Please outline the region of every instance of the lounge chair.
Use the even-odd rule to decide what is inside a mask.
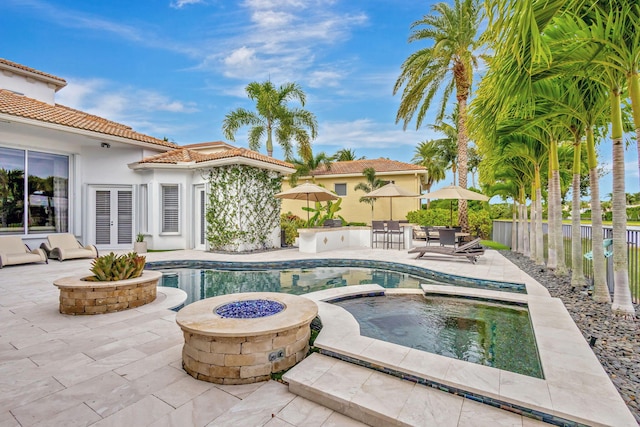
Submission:
[[[31,250],[22,240],[19,236],[0,236],[0,268],[9,265],[13,265],[40,262],[48,262],[45,252],[40,249]]]
[[[476,263],[478,257],[484,254],[484,248],[478,244],[481,239],[477,238],[459,247],[429,246],[425,246],[412,248],[408,253],[417,253],[416,259],[423,257],[426,254],[447,255],[457,257],[466,257],[474,264]]]
[[[41,248],[47,253],[49,258],[61,261],[67,259],[90,258],[95,258],[98,256],[98,252],[95,246],[91,245],[84,246],[77,240],[73,234],[64,233],[62,234],[52,234],[47,237],[48,242],[42,243]]]

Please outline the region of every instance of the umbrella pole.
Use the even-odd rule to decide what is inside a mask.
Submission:
[[[453,227],[452,222],[452,214],[453,210],[452,206],[453,202],[454,201],[450,200],[450,227]]]
[[[389,199],[390,201],[390,220],[393,220],[392,215],[393,217],[392,212],[392,201],[394,199],[390,197]]]
[[[310,226],[309,221],[309,196],[307,193],[307,218],[308,216],[307,221],[307,227],[309,227]]]

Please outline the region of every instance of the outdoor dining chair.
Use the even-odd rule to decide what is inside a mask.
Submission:
[[[375,248],[379,242],[383,242],[383,248],[385,248],[386,242],[386,230],[385,226],[384,221],[372,221],[372,248],[375,243]],[[382,236],[382,240],[378,240],[378,236]]]
[[[404,230],[400,226],[399,221],[387,221],[387,247],[392,247],[396,242],[398,245],[398,249],[402,249],[404,245]],[[394,240],[394,236],[398,236],[398,238]]]

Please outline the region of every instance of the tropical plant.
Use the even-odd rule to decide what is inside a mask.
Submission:
[[[144,242],[144,239],[145,237],[143,233],[138,233],[136,237],[136,242],[141,243],[139,242]]]
[[[479,45],[477,37],[479,25],[481,21],[481,9],[477,0],[454,0],[453,7],[446,3],[439,3],[433,6],[433,14],[425,16],[411,25],[413,30],[408,42],[424,41],[430,42],[430,46],[423,48],[412,54],[403,62],[401,73],[394,86],[394,95],[403,87],[400,105],[396,117],[396,122],[403,121],[405,130],[410,121],[416,116],[416,130],[420,127],[436,94],[442,94],[439,110],[435,119],[440,122],[444,116],[446,106],[454,90],[457,102],[458,113],[457,130],[459,185],[465,189],[467,185],[467,102],[471,92],[473,69],[477,62],[474,52]],[[459,203],[459,222],[465,232],[468,228],[467,202],[462,199]]]
[[[412,162],[425,168],[428,174],[422,176],[421,186],[421,190],[423,189],[430,193],[433,184],[442,180],[446,177],[445,171],[448,163],[446,157],[442,155],[442,152],[436,142],[432,140],[419,143],[416,149]],[[431,203],[431,199],[427,199],[427,208],[429,208]]]
[[[293,159],[291,162],[294,166],[296,170],[289,178],[291,186],[295,186],[301,177],[310,176],[314,184],[315,182],[315,174],[318,168],[322,167],[326,170],[330,170],[333,157],[328,157],[325,152],[321,152],[315,156],[311,152],[309,157],[305,159]]]
[[[357,158],[355,151],[356,150],[344,148],[339,150],[332,156],[331,157],[333,161],[350,161],[364,159],[364,157]]]
[[[363,174],[366,179],[366,182],[361,182],[357,184],[353,189],[357,191],[362,191],[367,194],[383,186],[384,182],[378,178],[377,178],[375,169],[370,167],[363,170]],[[374,204],[376,200],[376,198],[360,197],[359,202],[362,203],[366,203],[371,205],[371,209],[372,221],[373,221]]]
[[[293,154],[292,139],[296,142],[298,155],[305,160],[311,156],[311,141],[317,137],[317,121],[314,114],[302,108],[289,108],[288,101],[297,100],[304,108],[307,96],[297,83],[286,83],[276,88],[270,80],[262,83],[254,82],[250,83],[246,86],[245,90],[249,98],[256,102],[256,112],[252,112],[242,108],[238,108],[225,115],[222,128],[225,137],[235,142],[235,136],[239,128],[246,126],[251,126],[248,138],[250,149],[258,151],[265,137],[267,154],[273,157],[273,135],[282,148],[286,159],[291,159]]]
[[[305,225],[308,227],[313,227],[323,225],[325,220],[339,218],[344,223],[346,222],[342,216],[336,215],[341,209],[341,203],[343,199],[339,198],[335,201],[326,201],[324,206],[321,202],[315,202],[314,207],[303,207],[302,209],[311,213],[308,223]]]
[[[94,282],[113,281],[124,280],[139,277],[141,276],[145,265],[146,256],[141,256],[134,252],[128,254],[118,255],[112,252],[92,260],[91,272],[95,275],[84,278],[84,280]]]
[[[294,243],[296,237],[298,237],[298,229],[305,227],[306,223],[304,220],[288,211],[286,214],[281,214],[281,229],[285,235],[285,243],[290,246]]]

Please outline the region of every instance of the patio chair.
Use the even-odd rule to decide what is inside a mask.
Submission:
[[[397,241],[398,249],[401,249],[404,244],[404,230],[400,226],[399,221],[387,221],[387,247],[392,247],[396,243],[394,240],[394,236],[398,236]]]
[[[47,253],[49,258],[61,261],[68,259],[89,258],[95,258],[99,255],[96,247],[92,245],[83,246],[76,238],[73,234],[67,233],[61,234],[52,234],[47,237],[47,242],[41,244],[41,248]]]
[[[48,262],[45,252],[41,249],[37,249],[31,250],[22,240],[19,236],[0,236],[0,268],[9,265],[14,265],[39,262]]]
[[[456,257],[466,257],[472,264],[476,263],[478,257],[484,254],[484,248],[479,245],[481,238],[478,238],[458,247],[431,246],[415,247],[408,251],[408,253],[417,253],[416,259],[422,258],[426,254],[446,255]]]
[[[438,241],[439,243],[439,232],[436,228],[427,226],[428,227],[423,227],[425,228],[426,238],[427,245],[429,245],[431,241]]]
[[[378,236],[382,235],[383,239],[382,238],[383,248],[385,248],[386,242],[386,231],[384,221],[372,221],[372,248],[375,243],[375,248],[380,241],[378,238]]]
[[[439,237],[440,245],[443,246],[455,246],[456,244],[456,230],[454,229],[440,229],[439,232]]]

